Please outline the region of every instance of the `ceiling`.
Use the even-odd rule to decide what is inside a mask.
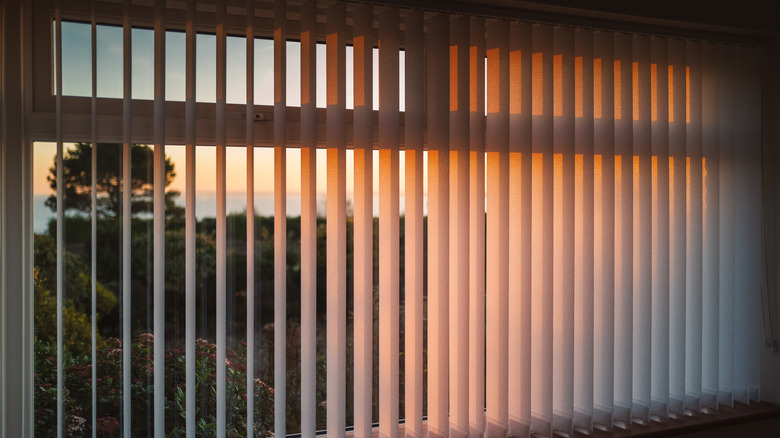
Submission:
[[[777,19],[780,15],[780,2],[774,0],[566,0],[378,0],[382,2],[408,7],[421,7],[425,9],[444,10],[498,17],[508,17],[535,21],[585,26],[631,32],[661,34],[676,37],[689,37],[719,40],[744,40],[753,41],[768,36],[776,37],[780,31],[780,26]]]
[[[628,0],[551,0],[513,1],[506,2],[519,4],[534,3],[584,9],[665,20],[682,21],[706,25],[772,32],[777,32],[780,27],[777,20],[780,15],[780,4],[775,0],[658,0],[651,1],[643,0],[636,1]]]

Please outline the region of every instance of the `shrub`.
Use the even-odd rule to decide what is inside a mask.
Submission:
[[[122,344],[119,339],[109,338],[98,348],[96,356],[97,376],[97,437],[120,437],[120,414],[122,410]],[[92,431],[91,415],[92,403],[92,364],[90,354],[77,354],[65,348],[63,356],[65,429],[66,436],[89,436]],[[146,333],[133,338],[131,346],[131,432],[133,436],[147,436],[153,428],[148,412],[153,394],[152,374],[154,338],[152,334]],[[38,436],[56,436],[57,414],[57,379],[56,346],[37,339],[35,346],[35,431]],[[212,395],[196,405],[196,436],[212,436],[216,429],[216,345],[199,338],[196,343],[196,390],[198,394],[206,393]],[[242,346],[236,351],[227,349],[226,372],[226,403],[232,414],[228,416],[227,432],[230,437],[245,436],[247,422],[246,377],[246,347]],[[184,383],[169,377],[176,375],[184,376],[187,357],[182,347],[165,351],[166,386],[165,393],[166,436],[185,437],[186,397]],[[256,436],[270,436],[273,425],[273,389],[259,379],[254,379],[254,430]]]

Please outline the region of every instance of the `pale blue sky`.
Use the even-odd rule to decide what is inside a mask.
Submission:
[[[91,29],[88,23],[63,22],[63,94],[75,96],[91,96]],[[99,97],[119,98],[123,97],[123,55],[122,28],[117,26],[97,25],[97,92]],[[154,32],[150,29],[134,28],[132,34],[132,95],[134,99],[153,99],[154,83]],[[201,102],[214,102],[216,93],[216,37],[211,34],[198,34],[196,42],[196,99]],[[166,100],[185,101],[185,33],[168,30],[166,34]],[[227,86],[226,95],[228,103],[242,104],[246,102],[246,60],[245,37],[228,36],[226,43],[227,53]],[[257,105],[273,105],[273,40],[257,38],[255,42],[255,82],[254,98]],[[290,40],[287,45],[287,97],[289,106],[300,106],[300,43]],[[326,79],[325,70],[326,54],[324,45],[317,44],[317,107],[325,107]],[[347,46],[346,69],[347,108],[353,108],[353,67],[352,46]],[[404,111],[404,51],[399,53],[399,108]],[[378,109],[378,50],[374,48],[374,109]]]

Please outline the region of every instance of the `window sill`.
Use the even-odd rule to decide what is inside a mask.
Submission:
[[[750,423],[773,419],[780,420],[780,406],[765,402],[746,405],[735,402],[733,409],[722,405],[718,411],[712,411],[708,413],[697,413],[676,418],[670,418],[661,422],[652,421],[647,425],[632,424],[630,429],[625,430],[616,428],[608,432],[596,430],[589,436],[598,438],[640,437],[645,438],[669,437],[700,432],[709,433],[722,428],[743,425]],[[575,437],[585,437],[589,435],[575,433]]]

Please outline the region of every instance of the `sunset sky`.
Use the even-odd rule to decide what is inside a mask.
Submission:
[[[63,95],[91,96],[91,56],[90,25],[86,23],[63,22]],[[122,27],[97,25],[97,92],[99,97],[122,98]],[[134,99],[153,99],[153,50],[154,34],[152,30],[133,28],[132,93]],[[185,33],[168,31],[166,35],[166,100],[183,101],[185,96]],[[214,35],[198,34],[197,47],[196,99],[201,102],[215,102],[216,90],[214,61],[216,54],[216,39]],[[227,37],[227,103],[242,104],[246,102],[246,62],[244,37]],[[255,39],[255,104],[270,106],[273,102],[273,41],[265,39]],[[227,193],[235,198],[246,193],[246,148],[228,147],[227,152]],[[214,147],[198,147],[196,169],[196,190],[204,195],[213,195],[216,190],[216,156]],[[36,142],[34,148],[34,194],[39,197],[51,193],[46,178],[54,159],[56,143]],[[273,195],[273,150],[269,148],[255,148],[255,191],[258,196]],[[287,43],[287,98],[289,106],[300,106],[300,45],[292,41]],[[290,148],[287,153],[287,190],[289,195],[295,197],[300,194],[300,149]],[[185,192],[185,147],[168,145],[165,154],[173,161],[177,175],[169,189]],[[324,107],[326,98],[325,47],[320,43],[317,47],[317,107]],[[317,192],[323,196],[326,191],[326,151],[321,149],[318,153]],[[347,46],[347,108],[353,108],[352,47]],[[400,51],[399,60],[400,79],[399,88],[400,110],[404,110],[404,53]],[[353,151],[347,151],[347,191],[350,198],[353,191]],[[378,109],[378,51],[374,48],[374,109]],[[378,196],[378,151],[374,152],[374,194]],[[404,195],[404,175],[403,152],[400,152],[400,195]]]

